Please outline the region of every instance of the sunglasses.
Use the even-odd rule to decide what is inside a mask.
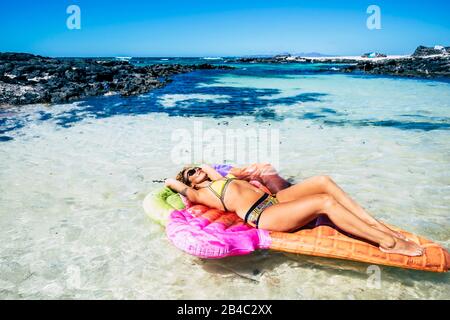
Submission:
[[[184,172],[186,172],[185,181],[189,181],[189,177],[193,176],[196,172],[199,167],[193,167],[195,168],[191,168],[186,171]]]

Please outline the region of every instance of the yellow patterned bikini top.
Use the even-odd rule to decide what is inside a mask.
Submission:
[[[217,180],[211,182],[208,186],[209,189],[218,197],[221,202],[223,206],[225,211],[228,211],[224,202],[225,193],[229,183],[236,179],[236,177],[235,176],[231,174],[227,174],[224,178]]]

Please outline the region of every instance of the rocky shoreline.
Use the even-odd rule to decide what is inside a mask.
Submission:
[[[450,78],[450,47],[441,47],[437,49],[432,47],[419,46],[411,56],[371,58],[365,57],[306,57],[286,55],[279,55],[271,57],[253,57],[239,58],[232,60],[228,60],[225,62],[246,63],[259,63],[278,64],[301,63],[305,64],[318,63],[322,63],[329,66],[318,68],[316,72],[338,72],[351,73],[356,72],[369,74],[411,77],[442,78]]]
[[[231,66],[205,64],[191,65],[169,64],[157,64],[146,66],[137,66],[125,61],[110,59],[80,58],[50,58],[24,53],[0,53],[0,106],[45,103],[66,103],[94,96],[118,94],[124,96],[138,95],[162,87],[171,81],[171,76],[198,70],[223,69],[235,69]],[[302,57],[287,55],[280,55],[272,57],[256,57],[227,59],[223,61],[225,64],[236,63],[244,64],[249,63],[272,63],[276,64],[295,63],[311,64],[316,63],[322,63],[323,67],[317,68],[315,72],[334,72],[433,78],[450,78],[450,47],[436,47],[432,48],[419,46],[411,56],[371,58],[363,57]]]
[[[354,65],[348,66],[341,69],[341,71],[346,73],[359,72],[377,75],[386,75],[410,77],[441,78],[450,78],[450,57],[410,57],[406,58],[386,60],[373,62],[371,61],[366,61],[358,62]]]
[[[19,105],[43,103],[64,103],[82,99],[93,96],[116,94],[127,96],[141,94],[163,86],[168,83],[173,75],[190,72],[197,70],[224,69],[233,69],[228,66],[215,66],[208,64],[190,65],[168,64],[159,64],[141,67],[133,65],[126,61],[119,61],[108,59],[80,58],[50,58],[24,53],[0,53],[0,105]]]

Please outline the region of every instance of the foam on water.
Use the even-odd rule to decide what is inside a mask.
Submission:
[[[148,105],[150,95],[128,100],[112,97],[90,102],[49,107],[34,106],[7,117],[13,126],[6,133],[12,140],[0,144],[0,298],[166,298],[205,299],[209,298],[260,299],[359,299],[363,298],[402,299],[450,299],[450,277],[445,274],[435,274],[382,267],[380,290],[368,286],[367,265],[345,261],[286,255],[273,252],[258,252],[248,256],[212,261],[203,261],[180,252],[168,242],[163,229],[145,216],[141,203],[147,193],[162,185],[155,181],[173,176],[179,168],[171,162],[172,147],[171,132],[176,127],[193,131],[193,118],[177,116],[173,111],[186,97],[178,97],[171,108],[158,108],[155,101],[167,94],[181,94],[173,90],[184,86],[176,83],[152,97],[154,105]],[[364,120],[425,122],[446,123],[450,113],[448,83],[339,76],[290,76],[285,79],[269,77],[269,82],[234,74],[214,76],[213,84],[207,78],[195,81],[206,84],[224,96],[208,96],[204,104],[214,104],[214,99],[226,99],[236,104],[236,92],[228,88],[263,90],[275,95],[254,109],[269,109],[279,116],[258,118],[257,114],[235,115],[224,122],[214,118],[214,110],[199,117],[205,129],[259,128],[280,130],[280,169],[283,176],[295,181],[319,174],[328,174],[351,195],[378,218],[431,239],[450,249],[450,132],[445,126],[429,130],[357,123]],[[214,94],[194,85],[186,94]],[[317,93],[306,99],[285,100],[306,93]],[[241,98],[263,100],[247,93]],[[304,113],[314,113],[309,119]]]

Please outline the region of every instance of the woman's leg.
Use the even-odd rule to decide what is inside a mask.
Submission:
[[[274,231],[278,231],[289,232],[305,225],[321,214],[326,214],[335,225],[344,231],[356,236],[376,243],[387,252],[396,253],[413,256],[422,255],[422,250],[417,244],[400,239],[372,227],[358,217],[354,215],[339,203],[331,196],[327,194],[318,194],[308,196],[295,200],[274,205],[266,209],[262,214],[259,223],[259,228]]]
[[[277,193],[277,199],[281,202],[291,201],[305,196],[324,193],[329,194],[335,198],[340,204],[371,226],[397,237],[404,238],[403,235],[392,230],[374,218],[363,208],[346,193],[328,176],[317,176],[305,180],[304,182],[294,185]]]

